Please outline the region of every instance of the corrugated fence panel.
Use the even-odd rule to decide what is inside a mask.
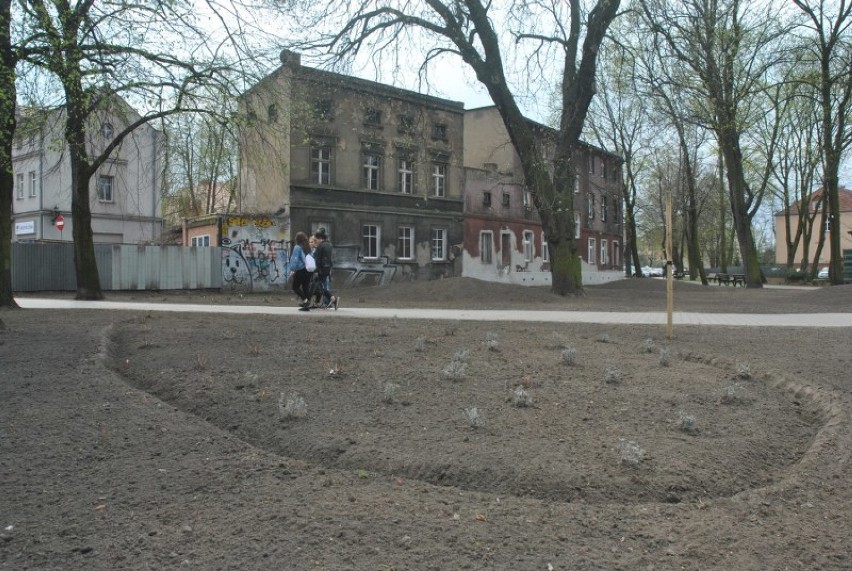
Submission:
[[[222,286],[221,248],[215,247],[150,246],[95,244],[95,252],[102,288],[106,290],[218,289]],[[12,291],[76,291],[76,282],[73,258],[73,245],[69,243],[13,243],[12,260]]]

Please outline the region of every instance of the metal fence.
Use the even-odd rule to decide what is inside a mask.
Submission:
[[[102,290],[217,289],[222,286],[222,250],[217,247],[149,246],[101,244],[95,244],[95,252]],[[76,291],[73,244],[69,242],[41,242],[25,243],[17,242],[12,244],[12,289],[17,292],[36,291]]]

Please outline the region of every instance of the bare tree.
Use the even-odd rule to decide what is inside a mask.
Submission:
[[[852,3],[845,0],[827,2],[823,0],[792,0],[807,17],[803,27],[808,33],[807,53],[819,70],[812,83],[817,91],[817,100],[821,107],[823,145],[823,187],[827,200],[827,213],[829,228],[830,256],[829,274],[832,285],[842,284],[842,254],[840,244],[839,168],[844,154],[852,143],[852,130],[848,124],[852,108],[852,44],[849,40],[849,32],[852,25]]]
[[[0,307],[17,307],[12,291],[11,270],[11,248],[12,230],[11,221],[14,187],[12,164],[13,141],[16,125],[16,98],[15,71],[18,57],[13,48],[11,37],[11,0],[0,0]]]
[[[669,50],[668,55],[691,71],[697,81],[684,82],[682,88],[694,91],[703,103],[703,121],[714,131],[724,163],[735,230],[743,263],[747,287],[762,287],[764,279],[759,265],[760,261],[752,230],[752,221],[761,206],[770,171],[769,164],[765,165],[758,179],[750,179],[743,149],[744,135],[754,118],[751,114],[764,108],[756,99],[762,96],[767,72],[776,62],[778,55],[778,39],[784,33],[770,3],[748,3],[737,0],[641,0],[640,4],[652,31],[664,41]]]
[[[518,94],[513,92],[507,79],[507,57],[494,21],[498,20],[497,7],[481,0],[426,0],[421,4],[388,0],[362,0],[354,3],[342,3],[337,14],[332,7],[320,19],[326,23],[341,15],[346,21],[340,30],[310,44],[328,50],[340,58],[352,57],[363,50],[378,51],[399,45],[413,33],[425,33],[432,44],[424,56],[424,65],[436,57],[452,53],[472,69],[478,81],[484,86],[500,114],[521,164],[526,184],[541,218],[551,257],[552,290],[559,295],[582,294],[581,259],[578,244],[574,237],[574,183],[576,176],[574,161],[589,105],[595,92],[597,55],[608,28],[617,15],[620,0],[597,0],[591,10],[584,14],[581,0],[557,1],[514,2],[504,13],[513,14],[535,12],[536,18],[515,18],[532,26],[511,31],[516,42],[532,43],[535,47],[532,60],[540,60],[544,51],[554,49],[561,79],[561,110],[557,134],[552,142],[537,137],[535,126],[523,116],[518,103]],[[546,161],[550,148],[554,157],[553,163]]]

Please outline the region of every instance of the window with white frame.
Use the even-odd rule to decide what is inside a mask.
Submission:
[[[490,231],[484,231],[480,233],[480,259],[482,263],[491,265],[493,262],[493,233]]]
[[[325,146],[316,146],[311,148],[311,181],[317,184],[322,184],[327,185],[331,183],[331,172],[332,148]]]
[[[612,262],[613,266],[620,267],[620,255],[619,242],[613,240],[612,251]]]
[[[542,233],[541,236],[542,260],[545,262],[549,262],[549,246],[546,237],[544,233]]]
[[[523,195],[523,206],[528,209],[532,208],[534,204],[533,203],[532,193],[528,190],[524,190]]]
[[[534,257],[534,236],[532,231],[523,231],[523,247],[524,259],[527,263],[533,261]]]
[[[607,220],[607,198],[604,194],[601,197],[601,221],[606,222]]]
[[[579,176],[575,176],[574,183],[574,193],[577,194],[578,194],[580,189],[579,180]]]
[[[574,216],[574,226],[575,224],[574,233],[574,238],[579,240],[581,231],[581,217],[579,213],[575,211]]]
[[[600,263],[603,265],[607,265],[609,256],[608,255],[608,240],[602,238],[600,249]]]
[[[400,259],[409,260],[414,258],[414,228],[407,226],[400,226],[398,234],[398,243],[397,258]]]
[[[589,193],[587,200],[587,213],[589,221],[595,219],[595,204],[596,202],[594,193]]]
[[[447,230],[442,228],[433,228],[431,232],[431,253],[433,261],[442,261],[446,260],[447,254]]]
[[[414,163],[409,157],[403,157],[398,160],[399,192],[405,194],[412,194],[414,189]]]
[[[114,202],[114,176],[99,175],[97,181],[97,197],[99,202]]]
[[[379,190],[380,172],[381,158],[378,154],[368,153],[363,156],[363,183],[365,189],[375,191]]]
[[[595,258],[596,254],[596,242],[595,238],[588,238],[588,249],[587,258],[588,256],[587,262],[590,264],[596,264]]]
[[[191,245],[198,247],[210,247],[210,235],[198,235],[200,236],[195,236],[191,238]]]
[[[23,173],[18,173],[16,180],[16,195],[17,199],[23,199],[25,194],[24,177]]]
[[[320,228],[324,229],[328,241],[332,241],[331,223],[328,221],[316,221],[311,223],[311,235],[315,234]]]
[[[376,225],[363,225],[362,231],[363,241],[363,258],[377,259],[379,257],[380,245],[380,227]]]
[[[35,171],[29,171],[29,197],[37,197],[37,177]]]
[[[447,165],[444,163],[432,163],[432,187],[434,196],[439,197],[445,197],[447,192]]]
[[[111,141],[113,137],[114,133],[113,127],[110,123],[106,122],[101,125],[101,134],[103,138],[107,141]]]

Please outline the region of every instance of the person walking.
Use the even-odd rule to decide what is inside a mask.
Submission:
[[[293,277],[292,290],[300,298],[300,310],[308,311],[310,305],[309,294],[310,273],[306,270],[306,255],[310,253],[310,247],[308,238],[306,234],[302,232],[298,232],[294,240],[295,244],[291,253],[288,265],[288,268]]]
[[[319,242],[314,254],[317,265],[317,270],[322,286],[322,298],[323,306],[337,310],[339,303],[339,296],[333,295],[330,289],[330,283],[333,266],[333,248],[331,243],[328,238],[325,228],[319,227],[314,236]]]

